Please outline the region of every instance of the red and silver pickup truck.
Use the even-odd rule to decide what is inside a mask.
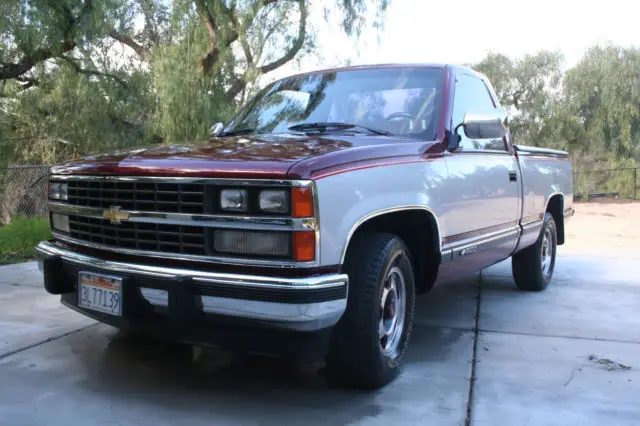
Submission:
[[[210,140],[82,158],[52,168],[49,185],[49,206],[53,240],[39,243],[37,251],[46,289],[73,310],[129,332],[178,341],[288,357],[322,356],[328,377],[349,386],[375,388],[387,384],[398,374],[413,328],[415,295],[511,257],[515,285],[524,290],[545,290],[554,272],[557,245],[565,243],[565,223],[573,213],[572,169],[566,152],[511,144],[507,117],[486,77],[467,68],[443,64],[362,66],[306,73],[282,79],[264,87],[227,124],[214,124]]]

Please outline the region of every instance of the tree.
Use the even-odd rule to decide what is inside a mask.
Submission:
[[[299,0],[56,0],[0,0],[0,143],[19,161],[51,161],[92,152],[123,148],[154,141],[172,142],[207,137],[208,128],[214,121],[224,121],[256,89],[261,77],[291,61],[314,54],[316,30],[311,19],[309,1]],[[333,0],[326,3],[332,16],[341,15],[343,30],[354,37],[367,22],[361,17],[372,13],[382,16],[390,0]]]
[[[512,112],[511,130],[517,143],[541,146],[563,147],[563,144],[553,138],[558,121],[563,121],[564,113],[558,101],[561,91],[562,73],[560,68],[562,59],[561,54],[557,52],[541,51],[534,55],[526,55],[519,59],[512,59],[502,54],[492,53],[473,67],[483,73],[490,79],[503,106]]]
[[[625,48],[607,45],[603,47],[597,46],[588,50],[577,66],[567,72],[565,83],[565,101],[571,110],[571,114],[579,121],[584,132],[585,148],[605,152],[619,159],[626,158],[640,159],[640,48]]]
[[[564,149],[569,150],[576,175],[573,183],[577,193],[600,191],[613,191],[628,197],[634,194],[633,174],[629,172],[593,174],[585,175],[581,170],[633,168],[640,159],[640,49],[614,46],[610,44],[589,49],[578,64],[562,74],[559,67],[560,55],[546,52],[516,60],[499,54],[490,54],[475,67],[490,77],[503,104],[512,110],[514,117],[511,127],[515,142],[519,143]]]

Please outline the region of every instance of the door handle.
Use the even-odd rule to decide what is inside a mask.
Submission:
[[[516,171],[509,171],[509,181],[513,182],[517,181],[517,175]]]

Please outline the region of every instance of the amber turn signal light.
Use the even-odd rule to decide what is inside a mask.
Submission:
[[[315,260],[315,232],[309,231],[299,231],[294,233],[294,244],[293,244],[295,260],[299,262],[306,262]]]
[[[292,216],[296,218],[313,217],[313,201],[312,192],[311,188],[294,187],[292,193]]]

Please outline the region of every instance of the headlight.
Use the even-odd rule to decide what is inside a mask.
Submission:
[[[63,200],[68,200],[68,184],[64,183],[66,184],[61,184],[60,189],[60,198]]]
[[[220,194],[220,208],[225,211],[244,212],[248,211],[248,194],[246,190],[242,189],[223,189]]]
[[[51,225],[53,229],[67,233],[71,232],[70,231],[69,222],[69,217],[65,215],[61,215],[56,213],[52,213],[51,218]]]
[[[259,199],[259,207],[261,211],[268,213],[287,213],[289,209],[289,196],[287,191],[281,190],[264,190],[260,192]]]
[[[68,184],[64,183],[50,183],[49,188],[49,198],[57,200],[68,200]]]

